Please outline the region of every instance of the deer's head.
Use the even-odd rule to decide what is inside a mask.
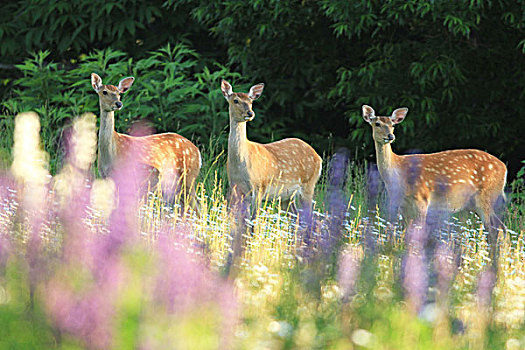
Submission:
[[[393,111],[392,115],[388,117],[382,116],[376,116],[373,108],[367,105],[362,105],[362,111],[364,120],[369,123],[372,127],[373,131],[373,137],[374,141],[380,144],[387,144],[391,143],[395,140],[394,131],[394,125],[401,123],[404,119],[408,111],[408,108],[399,108]]]
[[[221,90],[226,100],[228,101],[230,110],[230,117],[235,121],[239,123],[254,120],[255,114],[252,108],[252,102],[260,97],[264,88],[264,84],[262,83],[255,85],[250,88],[249,93],[234,93],[230,84],[226,81],[222,79],[221,86]]]
[[[123,105],[120,99],[120,94],[126,92],[130,88],[134,81],[134,77],[128,77],[124,78],[119,82],[118,86],[110,85],[102,85],[102,79],[95,73],[91,73],[91,83],[93,88],[99,96],[99,100],[100,104],[102,110],[109,112],[121,109]]]

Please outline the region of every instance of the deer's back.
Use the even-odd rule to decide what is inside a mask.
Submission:
[[[289,138],[263,145],[261,145],[265,148],[275,161],[275,171],[281,173],[282,182],[295,182],[306,183],[319,178],[322,164],[322,159],[310,145],[300,139],[294,138]]]
[[[132,151],[136,156],[140,162],[151,166],[159,170],[160,173],[169,172],[180,175],[185,174],[193,180],[198,174],[201,166],[201,157],[198,148],[190,141],[182,136],[175,133],[163,133],[137,137],[123,134],[119,134],[117,147],[120,154]]]
[[[399,164],[407,189],[407,195],[440,197],[447,198],[452,201],[462,202],[462,200],[480,191],[492,191],[498,193],[502,191],[505,181],[507,172],[505,164],[495,157],[483,151],[472,149],[463,149],[427,154],[401,156]]]
[[[243,192],[258,189],[268,190],[272,193],[287,192],[292,192],[307,183],[316,182],[320,175],[322,160],[313,148],[300,139],[290,138],[267,144],[261,144],[248,141],[248,147],[245,154],[235,155],[229,154],[228,163],[228,173],[231,185],[240,187]]]

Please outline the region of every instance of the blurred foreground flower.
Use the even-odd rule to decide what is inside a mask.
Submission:
[[[53,180],[53,186],[48,186],[51,178],[47,170],[47,156],[40,146],[38,115],[31,113],[18,115],[15,132],[14,159],[11,169],[16,183],[0,186],[1,205],[7,209],[0,216],[0,273],[11,253],[10,244],[15,238],[12,232],[13,223],[22,212],[23,225],[19,227],[28,240],[22,240],[27,246],[27,254],[21,257],[21,266],[29,266],[30,298],[42,303],[54,329],[55,342],[60,348],[79,344],[90,349],[129,348],[158,349],[199,347],[213,349],[230,347],[237,318],[237,301],[231,284],[219,278],[191,253],[185,242],[174,241],[174,230],[169,222],[161,224],[167,230],[155,232],[160,239],[151,246],[141,239],[138,222],[139,199],[145,174],[134,160],[140,158],[133,152],[116,167],[111,179],[94,181],[89,171],[95,159],[96,143],[96,130],[95,117],[87,113],[75,121],[68,142],[69,150],[64,167]],[[104,211],[104,220],[100,222],[93,209]],[[51,232],[60,238],[56,240],[41,240]],[[204,328],[206,336],[201,333]]]
[[[407,231],[407,253],[404,264],[403,277],[403,285],[410,310],[415,313],[419,312],[425,300],[428,287],[427,263],[424,248],[424,229],[415,225],[411,225]]]
[[[339,259],[338,269],[338,281],[341,288],[342,292],[343,301],[346,301],[351,295],[354,291],[354,288],[356,284],[356,279],[358,278],[360,261],[359,252],[357,247],[352,246],[343,251]]]

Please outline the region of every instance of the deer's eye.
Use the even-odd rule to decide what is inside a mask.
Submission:
[[[107,91],[104,90],[103,93],[105,95],[109,94],[107,92]]]
[[[239,103],[239,100],[235,99],[234,98],[234,103],[237,104]]]
[[[378,123],[377,121],[375,124],[376,127],[379,127],[380,125],[379,121]]]

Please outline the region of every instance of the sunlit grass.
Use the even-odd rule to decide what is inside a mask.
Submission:
[[[473,214],[451,219],[442,234],[441,242],[452,250],[459,249],[462,259],[452,284],[445,320],[437,310],[431,322],[409,313],[395,288],[404,250],[404,231],[401,226],[388,224],[377,208],[369,211],[350,196],[343,234],[343,247],[354,247],[363,252],[362,240],[366,231],[371,232],[378,250],[375,273],[376,284],[372,292],[373,297],[356,293],[348,306],[341,303],[341,289],[333,274],[320,283],[320,297],[316,297],[305,287],[300,270],[309,268],[301,259],[297,217],[292,214],[282,211],[276,203],[263,202],[263,206],[257,210],[255,218],[249,222],[250,228],[244,235],[244,250],[234,284],[243,306],[242,312],[245,322],[238,327],[237,342],[241,348],[252,348],[253,344],[271,344],[270,349],[288,342],[311,346],[318,344],[311,332],[318,332],[314,324],[327,315],[335,325],[334,331],[343,347],[352,343],[352,336],[344,338],[350,330],[344,327],[345,319],[355,317],[354,322],[358,322],[359,316],[344,315],[354,312],[371,298],[378,307],[384,307],[389,322],[403,322],[396,326],[396,331],[413,333],[417,328],[435,342],[435,348],[463,347],[475,343],[472,328],[482,327],[479,307],[475,297],[478,275],[490,264],[486,234],[479,219]],[[206,192],[200,183],[202,217],[175,215],[176,210],[165,209],[160,196],[149,196],[141,209],[141,225],[147,228],[141,231],[153,233],[167,220],[179,232],[194,232],[190,236],[184,235],[183,239],[191,242],[194,252],[206,254],[211,266],[219,272],[232,250],[231,224],[232,220],[221,180],[214,176],[211,194]],[[500,236],[500,254],[498,278],[494,293],[494,301],[484,328],[490,326],[509,330],[508,338],[513,339],[521,332],[525,319],[525,268],[524,229],[516,232],[510,226],[507,236]],[[417,344],[418,336],[384,339],[385,334],[373,334],[378,325],[369,329],[377,347],[398,344]],[[291,293],[294,299],[293,304],[296,325],[278,317],[284,293]],[[448,317],[457,318],[469,332],[454,334]],[[317,227],[326,225],[329,217],[327,213],[315,212]],[[144,238],[151,239],[150,235],[145,233]]]
[[[232,347],[242,349],[308,348],[357,349],[362,348],[385,349],[465,349],[500,348],[515,349],[525,346],[525,230],[515,202],[508,205],[513,211],[507,216],[508,234],[500,237],[499,267],[492,301],[483,305],[479,284],[480,276],[490,265],[486,234],[480,221],[472,212],[448,219],[437,239],[439,249],[460,254],[459,266],[449,258],[453,270],[448,285],[428,291],[429,301],[416,313],[401,282],[406,254],[405,239],[406,231],[400,223],[387,221],[381,199],[385,197],[381,192],[374,198],[367,198],[367,164],[349,162],[345,186],[340,190],[345,199],[342,222],[333,233],[334,218],[328,202],[329,180],[325,173],[318,187],[314,209],[311,239],[307,246],[302,239],[300,220],[278,201],[262,198],[253,218],[245,218],[245,223],[234,223],[238,218],[229,206],[222,151],[204,166],[200,183],[196,184],[200,210],[200,217],[188,206],[180,205],[184,192],[170,204],[164,200],[162,191],[157,187],[146,188],[131,211],[142,248],[128,248],[124,254],[124,263],[132,267],[133,273],[127,276],[127,287],[119,291],[118,318],[115,345],[133,344],[133,331],[146,334],[143,343],[157,349],[168,343],[181,348],[196,346],[213,349],[221,342],[217,327],[222,309],[208,300],[188,314],[164,314],[157,304],[151,307],[141,294],[151,289],[149,277],[143,280],[143,271],[149,268],[162,275],[164,266],[146,253],[158,249],[159,238],[168,236],[175,247],[183,250],[188,258],[202,264],[233,287],[239,306],[238,322],[232,326]],[[20,155],[15,154],[14,172],[23,186],[20,194],[6,183],[1,199],[0,234],[8,236],[15,245],[16,256],[30,255],[32,225],[39,224],[39,240],[49,256],[59,256],[72,227],[64,227],[60,217],[47,215],[57,207],[67,214],[76,201],[75,194],[89,191],[86,210],[76,216],[93,237],[108,236],[111,219],[118,207],[118,189],[112,179],[96,179],[79,175],[88,170],[94,159],[91,121],[87,115],[82,121],[89,124],[77,137],[85,150],[58,174],[52,178],[47,173],[44,155],[37,142],[19,143]],[[13,287],[13,283],[26,283],[13,277],[13,264],[10,270],[0,272],[0,313],[5,319],[19,317],[7,307],[18,308],[32,297],[11,295],[13,291],[26,290]],[[57,267],[56,275],[68,285],[89,284],[89,273],[69,275],[76,267]],[[20,200],[39,213],[37,222],[25,211],[20,215]],[[365,243],[367,236],[373,243],[374,254],[368,253]],[[235,239],[240,239],[242,250],[235,255]],[[337,235],[328,249],[326,235]],[[40,195],[36,200],[27,188]]]

